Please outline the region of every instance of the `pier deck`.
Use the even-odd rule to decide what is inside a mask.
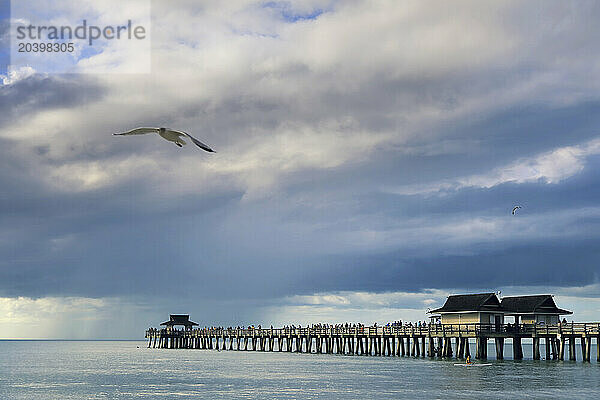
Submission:
[[[453,357],[463,359],[470,355],[469,339],[476,339],[476,359],[487,359],[487,340],[494,340],[497,359],[504,359],[504,339],[511,339],[513,346],[513,359],[523,359],[522,338],[532,339],[533,359],[541,360],[540,345],[544,338],[546,360],[563,360],[567,348],[570,361],[576,359],[576,342],[579,341],[584,361],[591,361],[592,338],[596,341],[596,358],[600,363],[600,323],[590,323],[563,323],[555,325],[523,324],[431,324],[424,326],[357,326],[348,327],[330,326],[326,327],[241,329],[231,328],[203,328],[180,330],[169,328],[147,330],[148,347],[178,349],[202,349],[302,352],[310,353],[389,356],[438,357]]]

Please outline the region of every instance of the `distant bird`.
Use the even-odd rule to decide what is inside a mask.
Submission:
[[[152,133],[157,133],[163,138],[169,141],[174,143],[180,147],[181,147],[187,143],[180,137],[184,136],[188,137],[195,144],[202,149],[208,152],[215,152],[212,148],[196,139],[187,133],[185,132],[162,127],[159,128],[155,127],[140,127],[121,133],[114,133],[113,135],[119,136],[126,135],[140,135]]]
[[[512,209],[512,215],[515,215],[517,209],[523,208],[522,207],[518,205],[516,206]]]

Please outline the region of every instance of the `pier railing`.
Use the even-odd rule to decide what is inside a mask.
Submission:
[[[170,328],[156,329],[152,328],[146,332],[147,336],[160,333],[185,337],[206,336],[249,336],[260,337],[283,336],[403,336],[476,336],[490,334],[538,336],[549,335],[574,335],[583,336],[600,335],[600,322],[588,323],[531,324],[490,324],[478,323],[456,324],[436,324],[389,326],[323,326],[301,327],[267,328],[200,328],[184,330],[179,330]]]

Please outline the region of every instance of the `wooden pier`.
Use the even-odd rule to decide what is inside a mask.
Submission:
[[[435,357],[464,359],[470,355],[469,339],[474,339],[476,346],[475,358],[484,360],[488,358],[488,341],[495,343],[496,359],[504,359],[504,344],[507,339],[512,340],[513,360],[523,359],[523,339],[532,339],[532,349],[533,359],[540,360],[542,338],[544,345],[544,360],[564,360],[567,353],[569,360],[576,360],[578,341],[584,362],[590,362],[591,356],[592,339],[596,344],[596,358],[600,363],[600,323],[563,323],[541,326],[537,324],[475,324],[430,324],[422,326],[375,326],[283,328],[254,329],[216,328],[175,329],[171,326],[161,329],[151,328],[145,332],[149,348],[188,349],[209,349],[239,351],[268,351],[375,356],[388,356]]]

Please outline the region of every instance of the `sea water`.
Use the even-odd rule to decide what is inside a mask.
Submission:
[[[576,399],[598,398],[600,394],[600,363],[582,363],[580,353],[577,361],[488,361],[493,365],[486,367],[455,367],[456,360],[440,360],[424,358],[330,355],[277,352],[231,351],[147,348],[147,342],[137,341],[0,341],[0,400],[79,399],[525,399],[529,398]],[[530,357],[531,353],[524,344],[525,357]],[[495,351],[491,345],[487,353],[492,355]],[[510,355],[510,346],[506,346],[506,354]],[[591,352],[595,360],[595,345]]]

